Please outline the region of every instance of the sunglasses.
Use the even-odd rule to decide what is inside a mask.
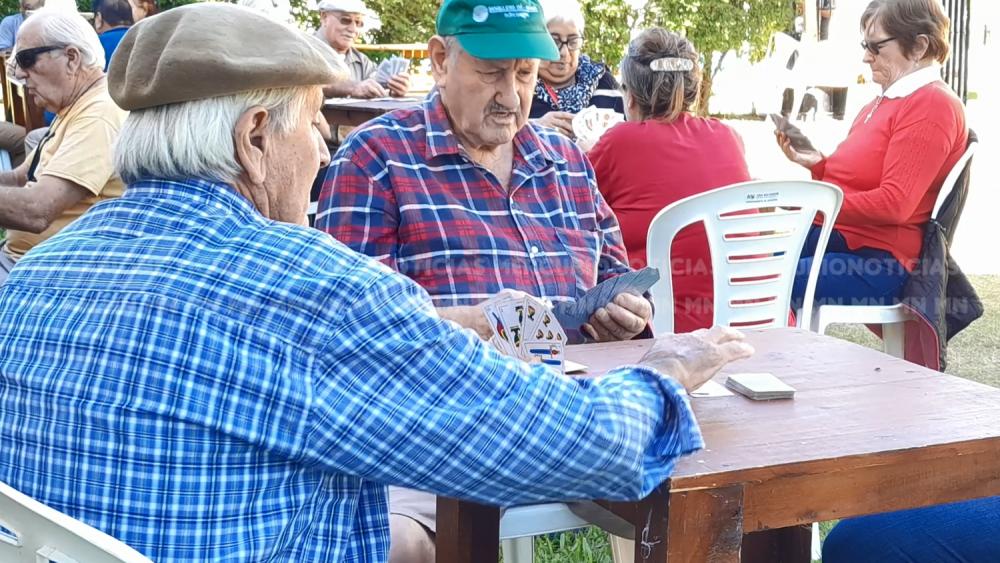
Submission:
[[[338,19],[340,24],[344,26],[349,26],[353,23],[356,28],[360,29],[364,27],[364,20],[361,18],[353,18],[349,16],[340,16]]]
[[[551,36],[558,50],[560,50],[565,45],[570,52],[581,50],[583,43],[583,36],[571,36],[564,41],[560,36],[552,34]]]
[[[869,42],[866,40],[861,40],[861,46],[867,51],[876,56],[878,55],[882,46],[887,43],[896,39],[895,37],[890,37],[879,41]]]
[[[66,45],[55,45],[51,46],[44,46],[26,49],[18,50],[14,56],[14,60],[19,68],[26,71],[33,67],[37,62],[39,56],[43,53],[64,49]]]

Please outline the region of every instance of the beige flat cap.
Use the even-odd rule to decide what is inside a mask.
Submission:
[[[303,33],[276,22],[252,10],[226,3],[197,3],[171,9],[139,22],[126,33],[111,60],[108,72],[109,92],[121,109],[134,110],[261,89],[329,84],[347,72],[329,46]]]

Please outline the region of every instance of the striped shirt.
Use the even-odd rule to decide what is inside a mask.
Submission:
[[[471,160],[452,132],[439,94],[434,90],[422,105],[391,112],[354,131],[336,153],[325,177],[315,225],[353,249],[376,258],[414,280],[428,291],[437,306],[472,305],[508,287],[555,301],[575,298],[597,283],[629,269],[617,219],[597,189],[594,172],[583,153],[571,141],[549,129],[527,124],[514,137],[514,160],[510,186],[502,186],[491,172]]]
[[[418,285],[312,229],[267,220],[229,186],[204,182],[145,181],[131,185],[122,198],[99,204],[74,223],[24,256],[0,290],[0,481],[124,541],[156,561],[381,562],[387,558],[388,536],[385,482],[498,505],[571,498],[635,498],[647,493],[669,476],[677,456],[702,445],[684,394],[675,382],[647,368],[622,367],[598,381],[578,381],[495,353],[470,332],[440,319]]]

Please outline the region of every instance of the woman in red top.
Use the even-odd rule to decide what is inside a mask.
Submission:
[[[659,27],[645,31],[632,41],[621,67],[627,121],[606,132],[588,155],[595,169],[599,188],[618,218],[632,267],[644,267],[647,261],[646,238],[650,222],[661,209],[676,201],[705,191],[750,179],[744,156],[744,147],[737,133],[716,119],[697,117],[689,112],[697,100],[700,78],[697,52],[687,39]],[[687,332],[712,325],[713,301],[711,261],[704,227],[693,224],[678,234],[672,249],[672,272],[675,297],[675,332]]]
[[[811,170],[813,178],[835,184],[844,191],[844,201],[824,257],[816,295],[817,303],[858,304],[890,304],[897,299],[921,252],[924,225],[928,222],[944,179],[966,149],[968,136],[962,103],[941,79],[940,65],[948,57],[948,20],[936,0],[879,0],[870,4],[862,18],[864,61],[872,68],[873,80],[883,88],[882,94],[862,109],[846,138],[830,157],[815,151],[796,151],[785,134],[774,132],[787,158]],[[804,251],[792,296],[801,298],[815,247],[816,228]]]

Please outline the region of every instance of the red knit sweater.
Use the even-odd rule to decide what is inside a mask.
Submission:
[[[651,221],[662,208],[676,201],[705,191],[750,179],[744,156],[743,143],[734,131],[718,120],[701,118],[683,112],[674,122],[666,123],[656,121],[628,122],[617,125],[606,133],[588,155],[595,168],[599,189],[619,220],[630,264],[634,269],[647,264],[646,246],[647,232]],[[671,250],[675,308],[675,333],[711,326],[713,318],[713,293],[711,259],[703,225],[695,225],[684,229],[677,236]]]
[[[850,249],[869,247],[888,251],[908,269],[912,270],[921,251],[923,227],[928,221],[944,179],[965,150],[968,136],[963,109],[960,101],[945,83],[938,81],[924,86],[903,98],[883,98],[877,108],[875,99],[863,108],[855,120],[847,137],[832,154],[812,168],[812,178],[836,184],[844,191],[844,201],[835,226],[844,236]],[[864,121],[874,107],[870,120]]]

